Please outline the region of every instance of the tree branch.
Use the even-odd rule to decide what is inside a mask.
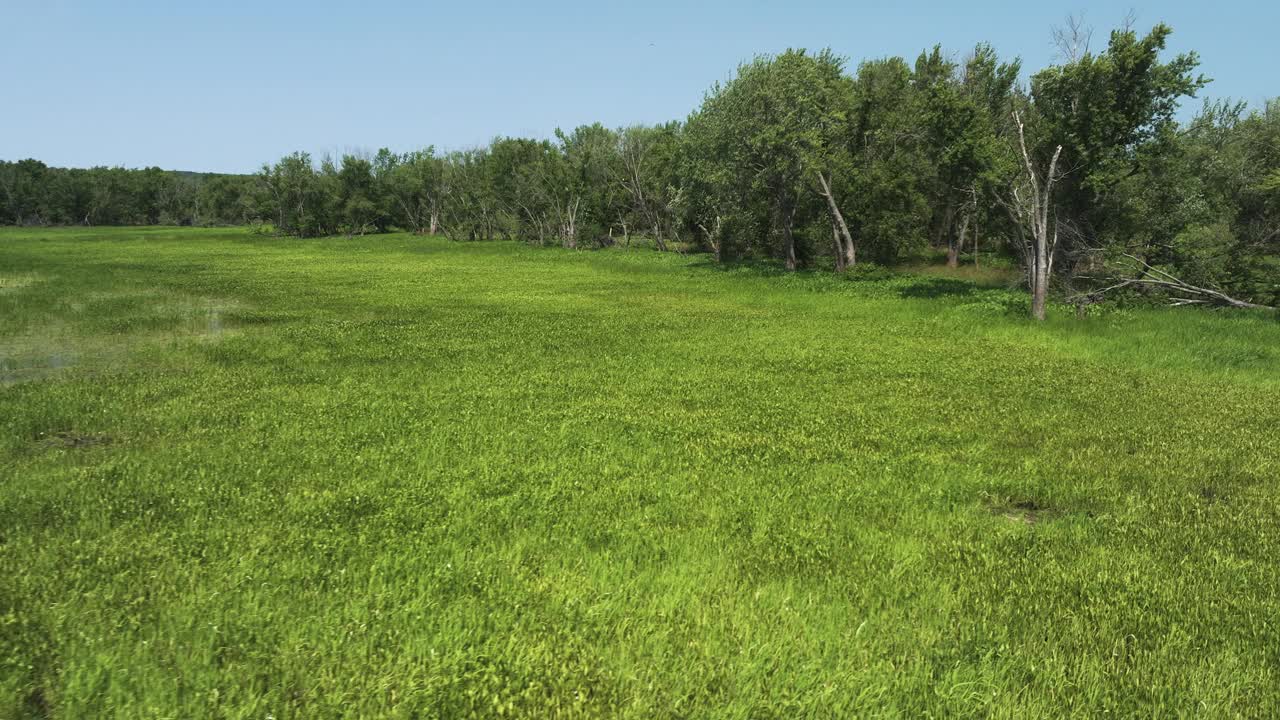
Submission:
[[[1139,257],[1127,253],[1123,256],[1141,265],[1142,271],[1137,277],[1129,278],[1108,287],[1075,296],[1069,299],[1076,301],[1100,298],[1109,292],[1131,286],[1138,285],[1159,288],[1188,297],[1173,297],[1170,304],[1175,307],[1190,305],[1210,305],[1277,312],[1280,308],[1249,302],[1232,297],[1217,289],[1193,285],[1180,279],[1168,272],[1152,266]]]

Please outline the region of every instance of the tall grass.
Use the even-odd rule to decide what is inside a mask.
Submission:
[[[0,232],[0,278],[0,291],[0,563],[0,717],[573,717],[1270,716],[1280,710],[1280,383],[1280,324],[1258,316],[1128,309],[1080,319],[1063,310],[1041,327],[1024,320],[1025,297],[998,284],[936,274],[786,275],[755,266],[717,268],[698,257],[622,251],[578,252],[400,236],[302,241],[260,238],[239,230],[99,229]]]

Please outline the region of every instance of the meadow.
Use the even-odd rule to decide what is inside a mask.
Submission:
[[[1260,315],[1191,309],[1098,308],[1084,318],[1057,307],[1043,325],[1026,320],[1027,296],[979,272],[784,273],[763,265],[715,266],[706,257],[631,250],[578,251],[400,235],[306,240],[262,237],[240,229],[0,229],[0,718],[629,717],[1275,717],[1280,705],[1280,322]]]

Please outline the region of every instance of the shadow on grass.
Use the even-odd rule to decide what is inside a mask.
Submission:
[[[971,296],[976,288],[974,282],[948,278],[930,277],[924,278],[900,290],[900,296],[904,298],[918,298],[935,299],[945,297],[958,297]]]
[[[688,264],[690,268],[745,277],[778,280],[805,285],[812,283],[826,287],[836,287],[829,282],[884,284],[900,297],[906,299],[931,299],[975,297],[992,290],[1008,290],[1016,288],[1018,276],[1007,268],[991,267],[978,270],[970,267],[950,268],[941,262],[930,265],[903,263],[893,267],[863,262],[838,275],[830,267],[810,265],[790,272],[781,262],[772,259],[738,258],[718,262],[710,255],[699,255]]]
[[[717,262],[711,254],[698,254],[696,260],[689,263],[689,267],[700,269],[740,275],[771,278],[797,276],[813,276],[816,271],[812,268],[801,268],[794,271],[787,270],[783,264],[772,260],[751,259],[747,258],[727,260]]]
[[[770,259],[758,259],[746,258],[718,261],[709,255],[699,255],[687,267],[748,277],[812,280],[824,279],[851,282],[869,282],[890,280],[905,277],[909,275],[895,268],[869,263],[861,263],[843,273],[837,273],[828,265],[804,265],[794,270],[787,270],[782,262]]]

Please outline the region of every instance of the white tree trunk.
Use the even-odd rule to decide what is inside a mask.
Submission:
[[[843,215],[840,211],[830,187],[830,183],[823,173],[819,171],[818,176],[821,187],[821,193],[826,201],[835,226],[843,238],[843,243],[839,242],[841,237],[837,236],[837,256],[843,255],[837,259],[837,270],[842,271],[847,268],[856,265],[856,247]]]
[[[1015,187],[1014,196],[1020,222],[1030,225],[1031,247],[1027,254],[1030,265],[1028,272],[1032,295],[1031,316],[1037,320],[1044,320],[1053,259],[1058,237],[1056,223],[1051,224],[1053,193],[1054,186],[1058,178],[1057,167],[1063,149],[1061,145],[1057,146],[1046,171],[1042,176],[1036,170],[1025,140],[1024,125],[1019,112],[1015,110],[1014,116],[1028,187],[1025,197]]]

